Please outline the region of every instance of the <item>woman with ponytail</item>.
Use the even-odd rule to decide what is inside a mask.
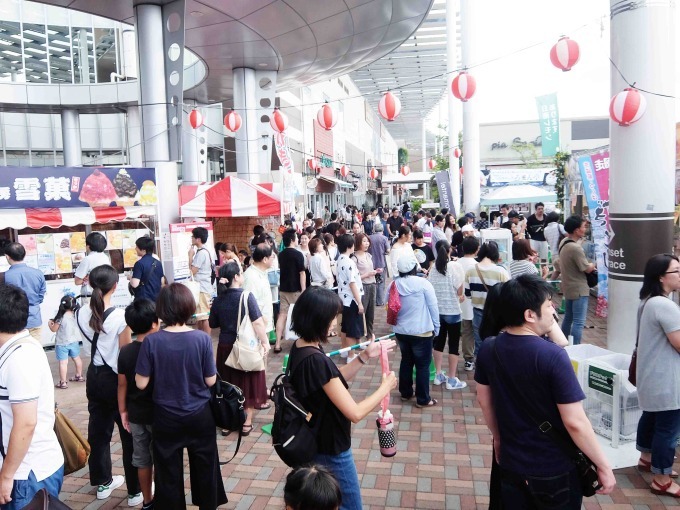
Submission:
[[[83,338],[84,351],[91,356],[86,379],[86,392],[90,417],[88,427],[88,438],[91,448],[91,452],[88,463],[91,485],[98,486],[97,499],[107,499],[114,490],[126,482],[128,491],[128,506],[135,506],[143,501],[137,470],[132,464],[133,447],[131,434],[123,427],[118,408],[117,392],[118,384],[118,358],[120,347],[131,343],[131,332],[125,321],[124,310],[116,308],[111,304],[111,298],[116,289],[119,277],[118,273],[111,265],[102,265],[93,269],[89,275],[89,285],[93,288],[89,304],[77,312],[77,323]],[[122,444],[125,477],[118,475],[113,476],[110,446],[114,423],[117,424]]]
[[[463,287],[465,276],[462,266],[456,261],[451,261],[452,249],[450,243],[444,240],[439,240],[436,244],[437,256],[434,269],[430,271],[429,279],[434,289],[438,304],[439,311],[440,329],[439,334],[434,338],[433,354],[436,373],[434,384],[439,385],[445,382],[447,390],[462,389],[468,385],[456,377],[461,333],[461,311],[460,302],[464,301]],[[447,336],[449,349],[449,370],[451,377],[447,377],[446,373],[442,370],[443,351],[447,341]]]

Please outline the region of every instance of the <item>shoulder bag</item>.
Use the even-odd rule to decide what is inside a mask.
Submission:
[[[64,475],[67,475],[86,467],[91,451],[90,445],[77,427],[63,414],[59,410],[55,403],[55,421],[54,430],[63,453],[64,457]]]
[[[397,324],[397,317],[400,311],[402,306],[400,296],[397,288],[394,280],[389,287],[388,295],[387,312],[387,316],[386,323],[393,326]]]
[[[638,313],[637,319],[637,328],[635,349],[634,350],[631,357],[631,361],[629,367],[628,381],[633,385],[636,386],[637,364],[637,352],[639,341],[641,316],[648,299],[644,301]]]
[[[238,431],[238,439],[236,449],[232,457],[229,461],[220,461],[219,464],[224,465],[231,461],[235,457],[239,450],[242,437],[242,428],[246,418],[245,407],[244,409],[245,398],[241,389],[237,386],[222,380],[218,373],[216,382],[210,389],[211,393],[211,397],[209,402],[214,419],[216,427],[226,430],[234,431]]]
[[[542,433],[546,434],[563,452],[575,464],[581,483],[583,496],[591,497],[602,487],[597,476],[597,469],[590,459],[576,446],[571,438],[560,431],[556,430],[549,421],[537,418],[541,413],[534,414],[537,410],[531,398],[525,398],[523,393],[516,387],[513,380],[507,373],[496,348],[497,338],[486,340],[491,342],[496,363],[495,374],[501,379],[501,383],[509,389],[509,393],[515,405],[522,411],[528,415]]]
[[[589,273],[584,273],[586,277],[588,287],[591,288],[596,287],[598,284],[599,275],[596,269]],[[565,246],[570,243],[576,243],[572,240],[566,240],[558,250],[558,255]]]
[[[35,495],[29,504],[22,508],[21,510],[71,510],[71,508],[59,500],[59,498],[52,496],[43,486]]]
[[[135,296],[136,294],[143,286],[147,284],[149,280],[156,268],[159,261],[155,259],[145,279],[141,280],[137,287],[133,287],[130,282],[128,285],[128,290],[131,296]]]
[[[480,269],[479,268],[477,263],[475,266],[475,268],[477,273],[487,293],[489,292],[489,289],[485,282],[485,281]]]
[[[253,372],[265,370],[265,365],[263,349],[255,332],[249,314],[248,299],[250,292],[243,291],[239,301],[239,305],[237,319],[240,322],[233,347],[225,363],[226,366],[245,372]],[[241,318],[242,309],[244,312],[242,320]]]

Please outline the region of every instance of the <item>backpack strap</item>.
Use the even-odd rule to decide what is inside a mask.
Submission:
[[[97,350],[97,346],[98,340],[100,333],[98,332],[95,333],[92,338],[89,338],[83,329],[80,323],[79,318],[79,314],[76,314],[76,322],[81,333],[91,344],[91,359],[90,361],[93,365],[93,359],[95,354]],[[103,325],[107,319],[115,309],[115,307],[110,307],[104,311],[102,323]],[[111,368],[106,361],[102,353],[100,352],[100,356],[105,366]]]
[[[558,250],[558,254],[562,252],[561,251],[564,247],[565,246],[570,243],[575,243],[575,241],[571,240],[567,240],[563,242],[562,246],[560,246]]]

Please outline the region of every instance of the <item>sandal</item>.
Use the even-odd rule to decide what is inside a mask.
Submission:
[[[335,337],[337,336],[337,332],[335,330],[331,331],[328,335],[330,337]]]
[[[267,410],[271,408],[271,404],[267,402],[263,404],[258,407],[257,407],[254,409],[261,410]]]
[[[669,480],[667,484],[663,485],[659,485],[654,479],[650,487],[652,493],[658,495],[664,495],[671,496],[675,498],[680,498],[680,487],[675,491],[671,491],[670,488],[674,484],[673,480]]]
[[[244,437],[249,436],[253,429],[253,425],[252,424],[250,425],[243,425],[241,433],[242,436]]]
[[[416,403],[415,407],[416,406],[418,408],[423,408],[435,406],[438,402],[436,399],[431,399],[427,404],[423,405]]]
[[[223,429],[222,431],[221,429],[221,435],[224,437],[226,437],[230,435],[232,431],[231,431],[227,429]]]
[[[62,389],[68,389],[68,383],[65,381],[60,381],[59,383],[55,385],[55,388]]]
[[[74,382],[85,382],[85,378],[81,375],[76,375],[76,376],[69,378],[69,381]]]
[[[642,472],[651,472],[651,461],[647,461],[641,458],[640,458],[637,465],[638,470]],[[672,478],[678,478],[679,476],[678,472],[674,471],[669,475]]]
[[[283,349],[280,347],[275,347],[273,350],[274,353],[277,354],[281,353]]]

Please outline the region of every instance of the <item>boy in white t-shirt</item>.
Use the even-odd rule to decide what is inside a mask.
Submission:
[[[364,327],[362,297],[364,292],[360,274],[354,261],[349,257],[354,251],[354,237],[350,234],[344,234],[338,237],[337,244],[340,255],[336,263],[337,271],[338,294],[342,301],[343,305],[341,333],[342,347],[348,347],[358,343],[360,338],[364,335]],[[355,356],[347,355],[347,364],[353,360]]]
[[[89,284],[89,275],[94,268],[111,263],[108,255],[104,253],[107,246],[107,240],[100,232],[92,232],[86,238],[86,247],[87,255],[77,267],[74,274],[74,281],[76,285],[81,285],[81,295],[87,297],[80,303],[82,307],[89,302],[89,297],[92,293],[92,288]]]

